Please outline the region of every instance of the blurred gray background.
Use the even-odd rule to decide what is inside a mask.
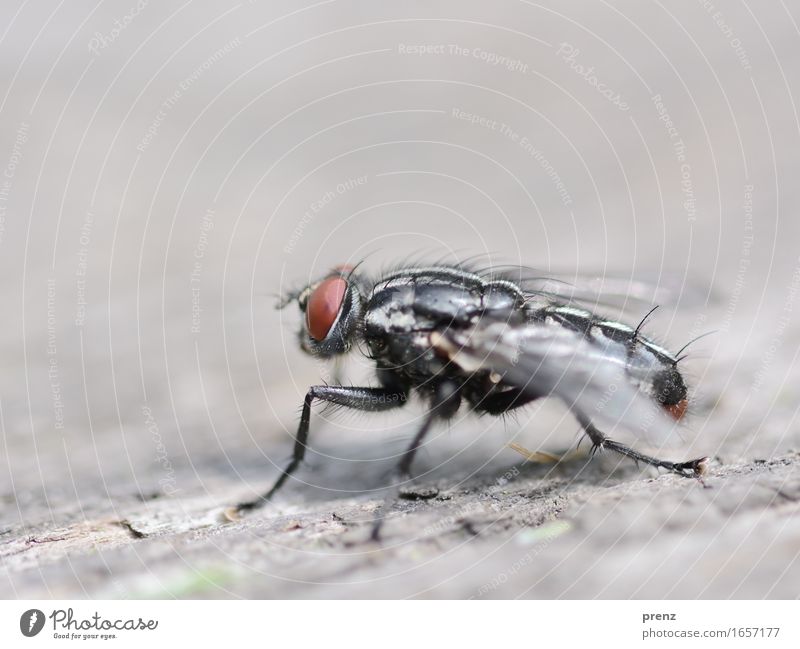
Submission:
[[[6,2],[0,36],[0,359],[0,455],[0,594],[8,597],[265,596],[793,597],[798,595],[797,353],[798,343],[800,120],[794,98],[800,90],[800,7],[795,3],[717,2],[308,2]],[[360,261],[373,271],[405,259],[460,259],[477,253],[490,263],[526,264],[542,271],[634,282],[641,294],[629,317],[638,321],[662,289],[669,297],[648,325],[654,338],[674,348],[711,329],[686,363],[696,407],[683,436],[661,452],[674,457],[714,456],[710,489],[607,460],[566,467],[556,482],[535,468],[518,480],[516,512],[539,506],[544,517],[518,517],[477,536],[444,533],[436,543],[398,526],[395,550],[366,551],[357,544],[363,525],[318,526],[339,509],[373,511],[387,470],[412,434],[419,407],[391,416],[314,413],[310,460],[273,508],[238,526],[219,523],[219,508],[267,488],[289,453],[298,410],[307,386],[332,375],[295,346],[296,313],[274,311],[275,297],[338,264]],[[576,441],[577,425],[557,407],[545,403],[504,422],[463,417],[431,437],[417,470],[445,493],[499,488],[498,477],[521,460],[505,446],[512,439],[530,448],[565,449]],[[455,528],[472,514],[429,506],[416,514]],[[369,365],[356,358],[342,370],[349,382],[368,380]]]

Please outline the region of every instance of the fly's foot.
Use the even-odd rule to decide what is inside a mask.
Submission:
[[[259,508],[268,503],[270,499],[265,497],[237,504],[235,507],[237,514],[241,516],[251,511]]]
[[[392,472],[391,484],[393,485],[384,499],[384,501],[375,511],[375,518],[372,525],[369,538],[370,541],[378,543],[382,541],[381,533],[383,525],[389,512],[391,511],[401,498],[401,488],[411,480],[411,474],[406,469],[397,469]]]
[[[370,529],[369,541],[380,544],[382,541],[381,531],[383,523],[383,519],[378,517],[373,523],[371,530]]]
[[[240,503],[234,506],[226,508],[223,512],[223,517],[229,522],[237,522],[241,520],[247,512],[251,511],[259,506],[259,501],[248,502]]]
[[[709,457],[703,457],[701,458],[681,463],[677,463],[673,465],[673,472],[686,477],[690,477],[698,479],[701,483],[705,484],[702,479],[707,473],[710,460]]]
[[[266,494],[250,501],[241,502],[231,507],[226,508],[223,512],[223,517],[229,522],[236,522],[242,519],[247,513],[257,509],[269,503],[274,492],[275,487]]]
[[[296,457],[291,461],[289,465],[281,474],[275,483],[268,492],[252,500],[243,502],[233,507],[226,509],[223,514],[226,519],[232,522],[240,520],[244,514],[253,510],[260,508],[270,502],[274,494],[280,489],[287,479],[295,470],[300,463],[299,454],[296,453]]]
[[[234,507],[229,507],[223,510],[222,515],[225,522],[234,523],[240,521],[242,517],[239,511],[239,506],[232,506]]]

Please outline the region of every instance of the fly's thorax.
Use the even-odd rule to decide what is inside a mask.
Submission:
[[[384,333],[404,333],[446,327],[472,326],[482,314],[496,314],[521,309],[526,301],[519,287],[506,280],[484,280],[477,276],[445,268],[424,268],[391,274],[378,282],[367,300],[365,318],[365,324],[368,330],[378,335]]]
[[[416,313],[413,307],[413,291],[411,287],[394,285],[376,290],[367,302],[364,314],[364,340],[369,349],[370,356],[379,362],[382,367],[390,368],[415,382],[423,380],[442,370],[441,364],[430,347],[429,338],[430,332],[435,326],[434,320],[429,317]]]
[[[372,356],[384,365],[400,372],[415,383],[424,383],[440,373],[458,369],[451,366],[431,344],[431,335],[436,332],[462,328],[472,325],[487,308],[487,299],[493,303],[506,305],[510,302],[497,291],[488,292],[484,284],[474,281],[466,281],[462,284],[454,283],[454,278],[433,268],[394,275],[378,283],[366,303],[364,317],[364,338]]]

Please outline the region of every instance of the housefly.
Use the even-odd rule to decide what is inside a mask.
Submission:
[[[339,266],[322,278],[284,297],[279,308],[295,302],[304,316],[299,333],[299,347],[318,358],[329,359],[348,353],[355,345],[375,363],[376,384],[372,386],[318,385],[310,387],[303,402],[292,458],[269,491],[257,499],[237,505],[238,512],[254,509],[270,500],[302,462],[307,447],[312,404],[315,400],[365,411],[383,411],[403,406],[414,391],[428,403],[427,413],[396,467],[396,478],[408,480],[416,452],[435,423],[452,417],[464,402],[475,412],[500,415],[545,397],[556,396],[570,408],[595,450],[608,449],[639,462],[700,480],[708,465],[708,457],[678,463],[646,455],[605,435],[600,428],[618,425],[640,434],[668,435],[688,409],[687,387],[679,367],[680,358],[641,334],[642,323],[634,327],[596,315],[555,291],[542,289],[513,271],[473,270],[459,266],[401,267],[373,280],[357,267]],[[373,537],[378,538],[381,516],[373,527]]]

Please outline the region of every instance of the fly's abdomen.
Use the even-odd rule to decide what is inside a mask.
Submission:
[[[566,305],[550,305],[536,310],[534,320],[563,327],[582,335],[610,361],[623,366],[631,382],[661,405],[676,419],[680,419],[687,410],[687,390],[685,382],[677,366],[678,362],[674,355],[641,334],[639,330],[620,322],[600,317],[586,310]]]

